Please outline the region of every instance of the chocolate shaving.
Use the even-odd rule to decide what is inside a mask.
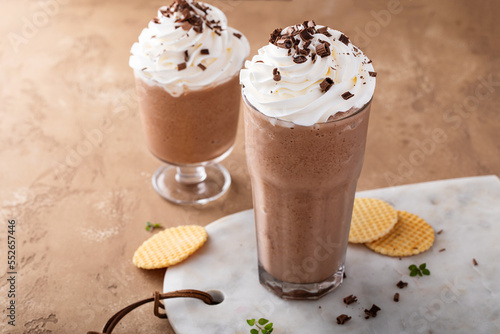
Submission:
[[[473,264],[474,266],[478,266],[478,263],[473,257],[472,261],[473,259]]]
[[[396,302],[399,302],[399,297],[400,297],[399,293],[395,293],[393,300]]]
[[[408,283],[406,282],[400,281],[395,285],[399,288],[402,289],[408,286]]]
[[[242,37],[242,34],[238,33],[233,33],[233,35],[239,39]]]
[[[198,63],[200,64],[196,65],[204,71],[206,70],[206,66],[202,65],[204,64]]]
[[[300,31],[300,37],[305,41],[311,40],[313,37],[307,29],[305,29]]]
[[[443,231],[443,229],[440,230],[435,234],[440,235]]]
[[[311,28],[316,26],[316,24],[314,20],[311,20],[307,22],[307,27],[310,27]]]
[[[346,35],[342,34],[341,35],[339,39],[339,41],[343,42],[346,45],[350,44],[349,43],[349,39]]]
[[[342,314],[336,318],[337,322],[337,324],[342,325],[344,324],[351,319],[351,317],[345,314]]]
[[[328,27],[324,26],[326,27],[324,27],[317,29],[317,32],[324,35],[328,37],[329,37],[333,36],[328,32]]]
[[[316,53],[313,53],[311,56],[311,60],[314,64],[316,60]]]
[[[273,44],[275,44],[276,41],[279,36],[281,36],[282,29],[280,28],[276,28],[270,35],[269,42]]]
[[[322,92],[327,92],[331,87],[334,83],[332,79],[330,77],[326,77],[320,84],[320,88]]]
[[[343,99],[347,100],[353,97],[355,95],[353,94],[348,91],[346,92],[341,95]]]
[[[325,57],[330,55],[331,53],[330,48],[329,50],[329,45],[326,44],[328,43],[323,43],[316,46],[316,53],[321,57]]]
[[[290,49],[293,45],[292,40],[289,38],[281,38],[276,42],[276,46],[281,47],[279,48],[283,48]]]
[[[189,55],[187,50],[184,51],[184,57],[186,63],[189,59]]]
[[[143,71],[147,69],[147,67],[145,67],[140,70]]]
[[[377,305],[373,304],[370,310],[366,309],[365,308],[364,313],[368,316],[364,318],[367,319],[370,317],[374,317],[373,318],[377,316],[377,312],[381,310]]]
[[[374,77],[378,76],[377,75],[377,72],[372,72],[370,71],[368,72],[369,76]]]
[[[442,248],[444,249],[440,249],[439,252],[442,252],[446,250],[446,248]]]
[[[160,24],[160,22],[159,18],[155,17],[154,19],[153,17],[153,22],[157,24]]]
[[[186,63],[181,63],[177,65],[177,70],[180,71],[186,69],[187,66]]]
[[[303,63],[307,61],[307,58],[305,56],[299,55],[293,57],[293,61],[298,64],[299,64]]]
[[[281,76],[279,70],[278,72],[278,68],[274,68],[273,71],[273,80],[275,81],[279,81],[281,80]]]
[[[343,302],[347,305],[349,305],[355,302],[357,302],[357,297],[351,294],[352,295],[346,296],[348,297],[343,298]]]
[[[200,54],[204,55],[208,55],[209,53],[209,49],[201,49],[200,52]]]

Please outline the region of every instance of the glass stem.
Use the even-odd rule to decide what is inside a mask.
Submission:
[[[202,182],[206,179],[207,175],[204,167],[200,166],[198,167],[176,167],[177,171],[175,177],[176,181],[182,184],[189,185],[193,185]]]

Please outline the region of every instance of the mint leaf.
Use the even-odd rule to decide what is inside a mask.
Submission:
[[[248,325],[253,326],[254,326],[255,322],[255,319],[250,319],[248,320],[247,321]]]
[[[413,271],[418,269],[416,265],[411,265],[407,268],[409,268],[409,270]]]
[[[423,270],[426,268],[426,263],[421,264],[419,267],[422,271]]]
[[[264,327],[267,331],[268,330],[272,329],[273,325],[273,323],[269,323]]]
[[[430,275],[430,271],[427,269],[423,269],[422,272],[424,275]]]
[[[264,318],[260,318],[258,321],[258,322],[260,325],[264,325],[270,321]]]
[[[258,331],[255,329],[251,329],[250,332],[252,334],[258,334]]]

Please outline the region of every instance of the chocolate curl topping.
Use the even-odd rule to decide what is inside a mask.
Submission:
[[[342,34],[339,39],[342,42],[347,45],[348,45],[350,41],[349,42],[349,38],[346,35]]]
[[[278,68],[274,68],[273,71],[273,80],[275,81],[279,81],[281,80],[281,76],[279,71]]]
[[[269,43],[274,44],[275,44],[278,38],[279,37],[280,37],[282,30],[281,28],[277,28],[270,34]]]
[[[299,34],[301,38],[305,41],[307,41],[313,38],[313,35],[306,29],[302,30],[301,30]]]
[[[348,91],[346,92],[341,95],[343,99],[347,100],[353,97],[355,95]]]
[[[326,77],[320,84],[320,88],[322,92],[327,92],[331,87],[334,84],[332,79],[330,77]]]
[[[324,35],[328,37],[331,37],[331,35],[328,31],[328,27],[324,26],[326,27],[324,27],[317,29],[317,32]]]
[[[182,18],[176,20],[176,28],[181,27],[183,30],[188,31],[192,28],[197,33],[203,32],[204,23],[211,29],[220,35],[221,27],[213,28],[210,26],[220,23],[209,21],[207,17],[208,7],[195,1],[189,2],[185,0],[175,0],[168,8],[159,10],[164,17],[171,17],[172,14],[177,13],[181,13]],[[159,20],[154,19],[154,23],[159,23]]]
[[[299,64],[303,63],[307,61],[307,58],[305,56],[299,55],[293,57],[293,61],[298,64]]]
[[[329,43],[325,42],[321,44],[320,43],[317,47],[316,45],[316,52],[321,58],[331,55],[331,52],[329,47]]]

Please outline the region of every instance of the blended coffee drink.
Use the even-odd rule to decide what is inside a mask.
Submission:
[[[371,100],[374,92],[376,75],[370,60],[341,32],[307,21],[302,24],[275,30],[271,35],[269,44],[261,48],[256,56],[245,64],[246,69],[241,70],[240,78],[243,88],[247,161],[252,185],[257,237],[260,281],[263,285],[283,298],[292,299],[310,299],[319,298],[342,283],[349,230],[357,181],[362,168]]]
[[[241,33],[227,25],[227,20],[223,12],[211,5],[189,0],[176,0],[169,6],[160,7],[158,14],[140,34],[139,41],[132,46],[129,64],[134,70],[143,126],[148,147],[155,156],[168,164],[187,167],[177,173],[174,178],[180,182],[197,184],[204,181],[208,172],[201,171],[199,166],[218,161],[228,155],[235,141],[239,113],[240,91],[237,75],[250,51],[248,41]],[[205,191],[199,187],[196,192]],[[178,191],[190,191],[186,188]]]

